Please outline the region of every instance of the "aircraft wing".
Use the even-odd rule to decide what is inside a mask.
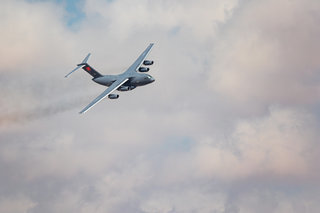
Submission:
[[[136,71],[141,65],[146,57],[153,46],[155,44],[151,43],[149,45],[144,51],[136,60],[128,69],[127,72],[129,72]]]
[[[109,87],[102,93],[97,97],[88,105],[81,111],[80,110],[80,114],[87,112],[87,111],[111,93],[122,85],[130,79],[128,78],[121,78],[117,80]]]

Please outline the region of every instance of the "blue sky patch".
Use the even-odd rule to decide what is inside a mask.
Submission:
[[[160,145],[162,146],[157,147],[157,153],[170,153],[183,152],[187,152],[191,150],[195,143],[192,139],[188,137],[184,137],[172,136],[173,137],[169,137]]]
[[[83,10],[84,0],[27,0],[25,1],[33,3],[42,2],[51,2],[62,5],[67,12],[66,20],[66,24],[70,27],[75,24],[80,22],[85,18],[85,14]]]
[[[170,35],[174,36],[178,34],[180,32],[181,28],[180,26],[175,26],[177,27],[173,27],[169,32]]]

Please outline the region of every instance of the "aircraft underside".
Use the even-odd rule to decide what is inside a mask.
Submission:
[[[153,65],[154,62],[150,60],[144,60],[154,44],[151,42],[149,45],[141,54],[136,60],[124,73],[117,75],[103,75],[101,74],[91,66],[87,62],[91,54],[89,53],[81,63],[77,65],[78,66],[64,77],[67,77],[74,72],[80,68],[81,68],[93,77],[93,81],[97,83],[109,87],[104,91],[83,109],[80,113],[84,113],[87,111],[104,98],[107,97],[110,99],[116,99],[120,96],[117,94],[113,94],[114,91],[129,91],[134,89],[139,86],[147,85],[155,81],[153,77],[145,73],[151,69],[145,66]]]

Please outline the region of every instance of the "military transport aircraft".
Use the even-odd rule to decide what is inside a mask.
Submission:
[[[93,76],[93,81],[97,83],[109,87],[97,97],[88,105],[79,113],[81,114],[87,112],[91,108],[107,96],[110,99],[115,99],[119,98],[119,94],[112,94],[115,90],[122,91],[127,91],[132,90],[139,86],[147,85],[155,81],[153,77],[145,73],[149,71],[149,67],[143,67],[153,65],[154,62],[150,60],[145,60],[145,59],[152,47],[154,43],[151,43],[138,58],[124,73],[117,75],[103,75],[98,72],[87,63],[88,59],[91,54],[89,53],[81,63],[77,65],[77,67],[64,77],[67,77],[75,71],[79,69],[80,67],[92,76]]]

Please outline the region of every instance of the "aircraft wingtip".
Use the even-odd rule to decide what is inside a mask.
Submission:
[[[78,113],[80,114],[84,114],[89,110],[83,110]]]

